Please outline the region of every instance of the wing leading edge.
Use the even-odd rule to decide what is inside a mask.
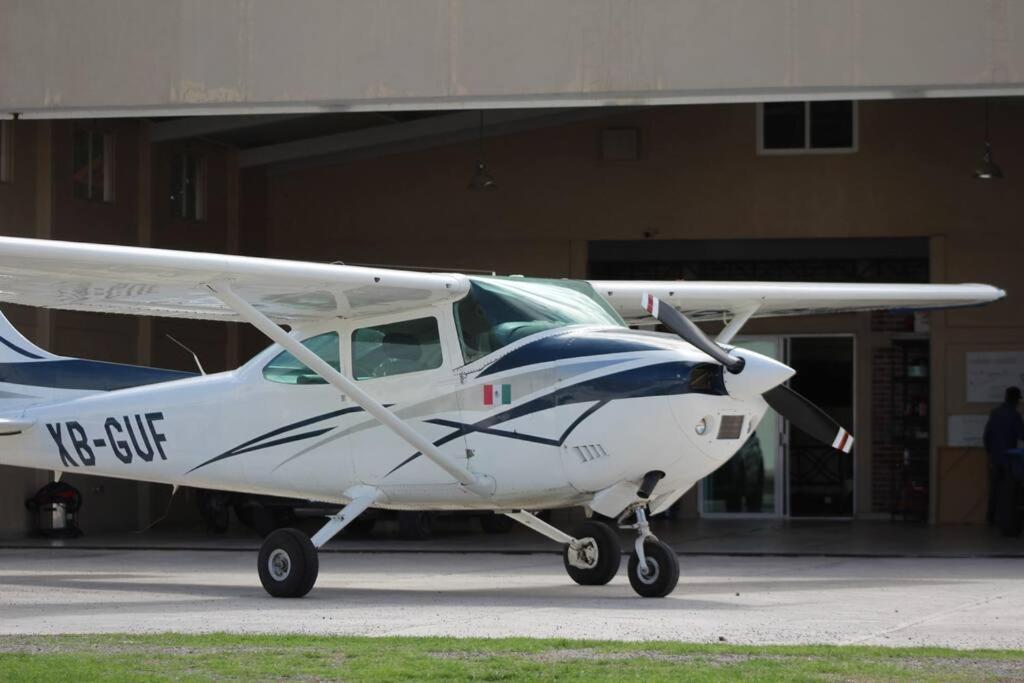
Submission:
[[[275,322],[290,323],[334,317],[348,318],[399,312],[459,299],[469,290],[469,280],[465,275],[429,273],[216,254],[9,237],[0,237],[0,301],[57,309],[232,321],[241,318],[210,291],[207,284],[227,282],[233,291]],[[645,291],[672,305],[693,320],[718,320],[751,314],[760,317],[889,309],[915,310],[984,304],[1002,298],[1006,292],[988,285],[875,284],[744,282],[590,281],[591,285],[629,322],[651,321],[640,300]]]
[[[642,294],[647,292],[667,302],[693,320],[722,320],[753,313],[751,317],[761,317],[852,312],[872,310],[921,310],[985,304],[1006,296],[1003,290],[984,284],[873,284],[764,282],[666,281],[591,281],[590,283],[627,322],[654,322],[641,303]]]
[[[0,237],[0,301],[57,309],[232,321],[241,318],[210,292],[207,283],[229,282],[232,289],[272,320],[285,323],[336,317],[352,317],[397,312],[460,298],[468,289],[467,277],[456,274],[438,274],[238,256],[9,237]]]

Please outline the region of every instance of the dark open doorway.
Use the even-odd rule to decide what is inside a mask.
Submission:
[[[789,427],[787,447],[789,516],[795,517],[851,517],[854,511],[854,453],[843,453],[813,439],[796,428]],[[809,399],[854,434],[854,341],[852,336],[797,336],[788,338],[788,364],[798,371],[789,383],[792,388]]]

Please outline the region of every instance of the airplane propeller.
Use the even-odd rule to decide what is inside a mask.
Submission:
[[[763,397],[769,405],[799,429],[817,440],[845,453],[850,453],[854,440],[853,436],[817,406],[796,391],[784,385],[779,385],[764,393]]]
[[[845,453],[850,453],[854,440],[853,436],[817,406],[794,390],[782,384],[778,385],[762,393],[763,398],[777,412],[795,426],[817,440]],[[661,306],[658,297],[645,292],[642,296],[642,304],[646,311],[671,331],[724,366],[731,374],[739,374],[745,368],[745,359],[733,354],[710,338],[695,324],[671,305]]]
[[[658,298],[648,293],[644,293],[642,299],[644,309],[669,329],[680,337],[717,361],[733,374],[739,374],[745,366],[745,360],[741,357],[730,355],[728,351],[705,335],[701,329],[671,305],[661,306]]]

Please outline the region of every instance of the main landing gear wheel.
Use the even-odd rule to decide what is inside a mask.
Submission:
[[[566,571],[575,582],[581,585],[605,585],[617,574],[621,561],[621,547],[617,532],[606,524],[588,520],[575,529],[573,535],[579,542],[575,548],[569,544],[564,545],[563,558]]]
[[[636,593],[643,597],[661,598],[670,594],[676,587],[679,576],[679,569],[678,558],[668,545],[660,541],[648,538],[643,542],[643,549],[645,557],[645,563],[642,567],[640,558],[636,552],[630,555],[628,566],[628,574],[630,583]]]
[[[261,547],[258,558],[258,571],[263,587],[273,597],[296,598],[305,596],[315,584],[318,574],[318,555],[316,549],[307,535],[296,529],[287,528],[274,531],[266,538]]]

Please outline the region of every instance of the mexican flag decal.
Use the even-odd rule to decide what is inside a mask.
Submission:
[[[505,405],[510,404],[512,399],[511,394],[511,384],[484,384],[484,395],[483,400],[485,405]]]

